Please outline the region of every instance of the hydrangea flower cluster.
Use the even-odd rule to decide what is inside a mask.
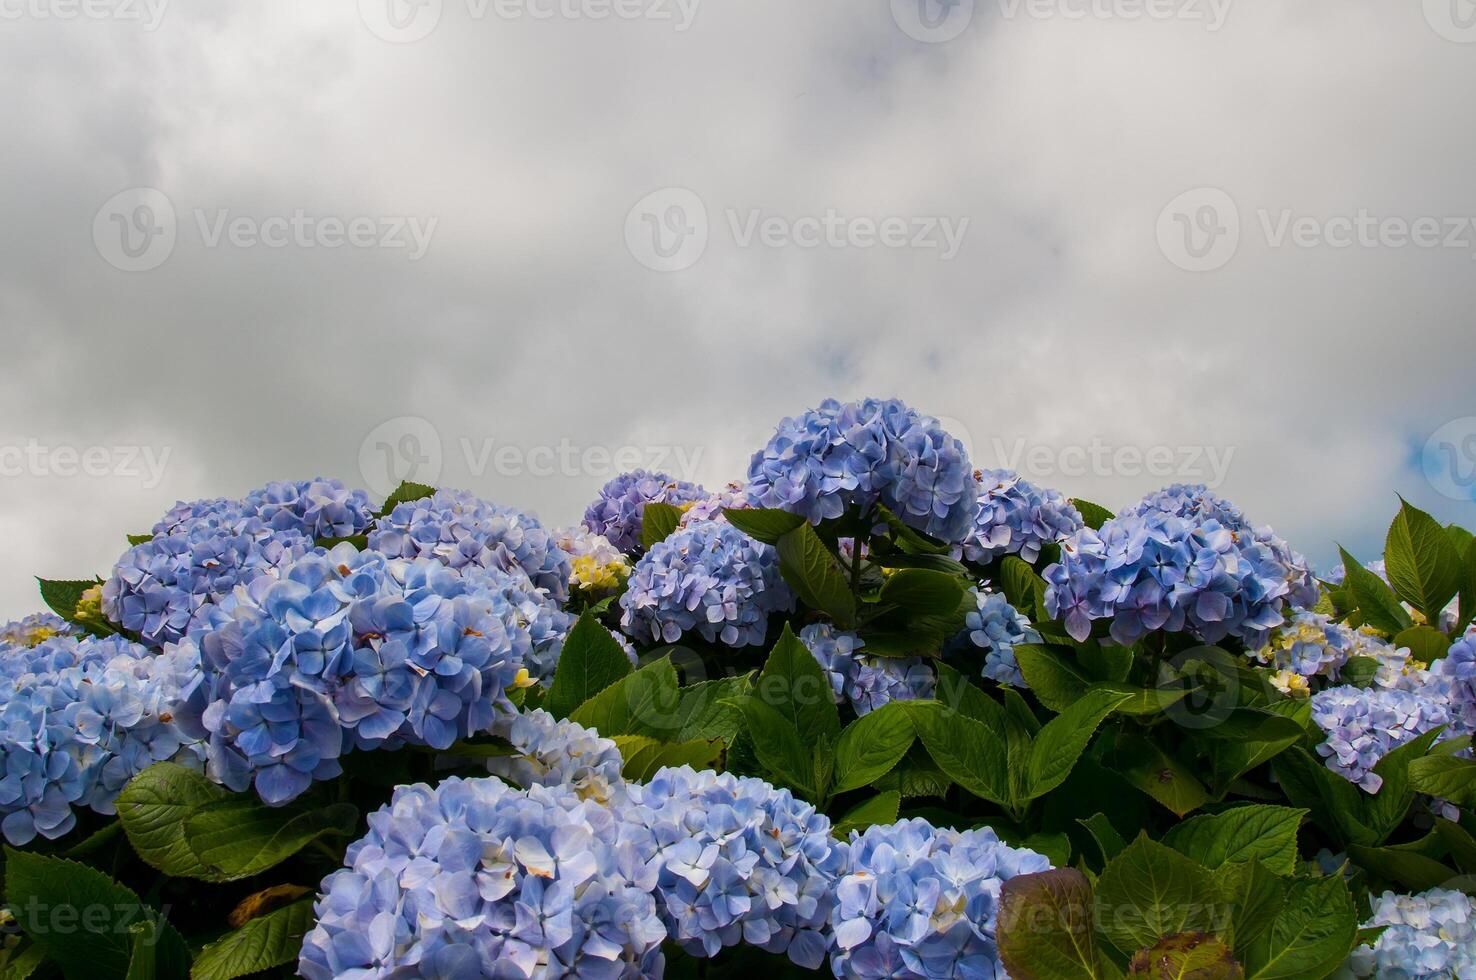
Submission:
[[[722,511],[732,509],[746,509],[753,506],[743,485],[736,482],[730,482],[722,490],[685,505],[678,526],[687,527],[694,523],[705,521],[726,521]]]
[[[602,487],[596,499],[586,509],[583,524],[592,533],[602,535],[621,552],[633,555],[642,551],[642,520],[646,503],[657,502],[679,506],[701,500],[708,496],[707,491],[695,484],[675,479],[663,473],[639,469],[615,476]]]
[[[1098,532],[1085,527],[1062,544],[1062,559],[1045,570],[1047,610],[1054,617],[1063,617],[1069,634],[1081,641],[1090,636],[1092,620],[1111,619],[1110,634],[1116,642],[1127,646],[1153,630],[1186,631],[1211,644],[1231,635],[1256,648],[1264,644],[1269,629],[1283,623],[1286,604],[1300,605],[1309,597],[1293,582],[1301,576],[1271,545],[1220,524],[1214,517],[1194,520],[1151,509],[1143,514],[1128,513],[1106,522]]]
[[[1427,697],[1410,691],[1339,686],[1314,694],[1311,699],[1312,720],[1326,733],[1326,738],[1317,748],[1328,768],[1371,793],[1377,793],[1384,781],[1372,768],[1390,751],[1432,729],[1449,724],[1451,719],[1443,699]]]
[[[523,572],[537,588],[544,589],[555,601],[567,600],[571,561],[537,519],[511,507],[490,503],[467,491],[439,490],[431,497],[399,503],[390,513],[375,521],[368,534],[369,547],[392,557],[434,558],[457,570],[469,566]]]
[[[572,587],[580,592],[591,594],[612,593],[623,587],[631,572],[631,565],[627,557],[606,538],[580,525],[554,532],[554,544],[571,557],[570,582]]]
[[[835,949],[830,963],[836,978],[914,977],[919,978],[969,977],[988,978],[1006,975],[997,953],[995,930],[1001,884],[1016,875],[1049,870],[1049,860],[1033,851],[1008,847],[987,827],[963,832],[934,828],[925,820],[914,818],[852,834],[845,871],[836,889],[838,901],[831,916]]]
[[[545,711],[539,709],[505,718],[497,724],[495,731],[510,742],[516,754],[489,758],[487,767],[491,773],[525,789],[532,786],[567,787],[581,799],[607,804],[623,791],[622,756],[615,742],[571,721],[556,719]]]
[[[1355,630],[1334,621],[1328,616],[1301,610],[1284,625],[1271,633],[1266,644],[1254,652],[1253,657],[1262,664],[1274,667],[1296,692],[1306,693],[1309,689],[1306,683],[1296,684],[1288,678],[1295,677],[1305,680],[1316,677],[1335,681],[1343,667],[1353,656],[1375,656],[1384,644],[1370,631]]]
[[[408,977],[565,977],[633,978],[662,975],[663,960],[660,944],[666,935],[654,901],[656,843],[647,829],[565,788],[537,786],[521,792],[492,777],[465,779],[451,777],[432,788],[423,784],[397,788],[391,803],[369,817],[369,833],[348,848],[346,866],[326,878],[315,908],[317,924],[304,940],[298,970],[309,980]]]
[[[157,645],[179,641],[191,631],[201,628],[216,611],[213,607],[237,588],[263,577],[275,579],[283,567],[314,550],[314,541],[295,528],[272,529],[258,517],[233,517],[228,511],[185,518],[171,523],[171,529],[131,548],[119,559],[103,589],[103,610],[109,619],[138,634],[146,642]]]
[[[838,630],[826,623],[815,623],[802,628],[799,638],[827,673],[837,704],[849,703],[859,717],[892,701],[919,700],[933,697],[936,686],[935,673],[923,657],[893,658],[872,656],[861,653],[864,642],[854,633]]]
[[[270,528],[277,530],[295,530],[312,539],[349,537],[364,532],[372,519],[372,506],[364,490],[350,489],[339,480],[319,477],[311,480],[272,483],[247,495],[244,502],[246,513],[256,515]]]
[[[1210,491],[1205,484],[1176,484],[1147,495],[1136,505],[1122,513],[1142,516],[1155,512],[1168,514],[1198,523],[1213,521],[1230,531],[1243,551],[1253,551],[1259,554],[1262,567],[1280,565],[1286,579],[1288,597],[1294,607],[1312,607],[1318,602],[1319,590],[1309,561],[1294,550],[1269,527],[1256,528],[1237,507]],[[1254,549],[1243,541],[1247,537],[1255,542]]]
[[[810,805],[760,780],[683,767],[660,769],[647,784],[627,784],[627,798],[619,809],[627,822],[645,828],[655,837],[659,871],[657,898],[670,936],[695,956],[715,956],[722,948],[742,942],[788,957],[803,968],[816,969],[822,964],[829,945],[828,923],[834,900],[834,884],[846,860],[846,845],[831,838],[829,819]]]
[[[831,399],[797,417],[783,419],[764,449],[754,454],[750,463],[748,495],[754,506],[782,509],[802,515],[813,524],[879,503],[893,511],[905,524],[948,543],[961,543],[971,528],[977,507],[979,485],[962,443],[944,431],[937,420],[914,411],[899,400],[868,399],[843,404]]]
[[[75,635],[76,631],[70,624],[52,613],[33,613],[20,620],[7,623],[0,627],[0,646],[33,647],[46,640],[54,637]]]
[[[1038,560],[1042,545],[1063,540],[1084,526],[1081,514],[1059,491],[1041,488],[1021,478],[1013,470],[1001,469],[977,473],[981,489],[972,525],[962,544],[963,558],[979,564],[988,564],[1008,554],[1017,554],[1025,561],[1033,564]]]
[[[673,533],[638,561],[621,600],[623,630],[637,640],[674,643],[685,633],[695,629],[704,639],[734,647],[763,644],[770,614],[793,609],[794,596],[779,574],[777,552],[725,523],[703,522]]]
[[[338,775],[340,754],[351,748],[393,747],[408,742],[445,750],[456,740],[490,729],[499,707],[511,707],[504,690],[516,681],[532,644],[519,610],[504,594],[510,573],[470,566],[458,571],[431,559],[392,559],[345,544],[305,556],[285,569],[280,580],[259,579],[240,593],[227,619],[199,636],[199,647],[206,684],[185,715],[192,727],[208,735],[210,776],[238,792],[253,784],[263,800],[276,805],[298,796],[313,780]]]
[[[1438,980],[1476,976],[1476,906],[1471,897],[1458,891],[1435,888],[1418,895],[1398,895],[1390,891],[1372,899],[1372,915],[1363,928],[1387,927],[1372,946],[1365,944],[1354,951],[1348,965],[1354,977],[1380,977],[1384,980]]]
[[[88,807],[106,815],[114,812],[114,800],[130,778],[156,761],[170,760],[199,767],[201,747],[181,734],[169,711],[200,679],[197,664],[185,652],[173,651],[159,655],[117,636],[102,639],[56,636],[34,645],[0,645],[0,829],[11,844],[26,844],[38,834],[50,840],[60,837],[76,826],[74,807]]]
[[[295,531],[313,539],[353,536],[366,530],[372,519],[372,509],[366,493],[361,490],[351,490],[339,480],[320,477],[311,480],[275,482],[251,491],[243,498],[215,498],[176,503],[152,529],[152,535],[171,534],[206,521],[225,527],[238,527],[254,518],[270,530]]]
[[[1021,644],[1037,644],[1043,640],[1027,618],[1012,606],[1003,594],[981,589],[972,589],[977,609],[966,613],[964,634],[970,644],[986,652],[981,672],[984,677],[1020,688],[1028,687],[1015,657],[1014,646]]]
[[[1476,630],[1472,630],[1451,646],[1446,656],[1436,661],[1428,670],[1428,677],[1444,694],[1451,717],[1452,733],[1457,734],[1476,734]]]

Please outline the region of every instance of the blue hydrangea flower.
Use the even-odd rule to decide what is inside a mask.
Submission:
[[[571,721],[558,719],[539,709],[507,717],[499,721],[494,731],[509,742],[516,751],[514,755],[493,757],[488,760],[488,772],[526,789],[534,785],[568,788],[581,799],[607,804],[623,792],[622,755],[615,742]]]
[[[962,545],[962,554],[967,560],[981,564],[988,564],[1009,554],[1017,554],[1025,561],[1033,564],[1038,560],[1042,545],[1064,540],[1083,526],[1081,514],[1060,491],[1039,487],[1007,469],[982,471],[977,475],[981,489],[972,525]]]
[[[365,491],[350,489],[336,479],[319,477],[311,480],[272,483],[251,491],[240,499],[221,497],[178,503],[151,529],[154,535],[171,534],[206,521],[221,527],[236,527],[255,518],[269,530],[294,531],[312,539],[346,537],[365,532],[372,519],[372,508]]]
[[[1037,644],[1043,641],[1027,618],[1012,606],[1003,594],[981,589],[972,589],[976,608],[965,615],[966,628],[963,635],[972,646],[986,651],[981,671],[982,676],[1020,688],[1028,687],[1015,659],[1014,648],[1020,644]]]
[[[247,495],[244,502],[246,511],[259,517],[269,527],[276,530],[295,530],[312,539],[349,537],[365,531],[372,520],[373,509],[365,491],[347,488],[340,480],[319,477],[311,480],[271,483]]]
[[[394,747],[407,742],[444,750],[458,739],[489,730],[499,709],[511,710],[505,689],[516,681],[532,646],[529,631],[518,610],[505,594],[509,573],[471,566],[459,571],[431,559],[393,559],[343,543],[330,552],[309,554],[284,569],[280,580],[261,578],[239,591],[226,616],[197,636],[206,685],[184,716],[195,730],[209,734],[209,773],[235,791],[253,784],[264,801],[277,805],[300,795],[312,781],[338,775],[340,754],[352,748]]]
[[[1267,644],[1252,654],[1260,663],[1307,678],[1320,677],[1334,680],[1352,655],[1369,655],[1355,652],[1367,647],[1370,643],[1362,643],[1358,632],[1323,615],[1302,610],[1270,634]],[[1365,637],[1369,642],[1376,642],[1375,637]]]
[[[838,630],[826,623],[815,623],[802,628],[799,638],[827,673],[837,704],[849,703],[859,717],[892,701],[919,700],[933,697],[936,686],[936,676],[930,664],[922,657],[894,658],[867,655],[861,652],[864,642],[854,633]]]
[[[102,590],[103,610],[108,619],[139,635],[146,642],[157,646],[178,641],[208,619],[216,605],[238,586],[249,585],[261,577],[276,578],[283,567],[313,550],[313,541],[296,529],[273,530],[256,517],[231,518],[209,514],[180,520],[170,530],[129,549],[117,562]]]
[[[34,647],[45,640],[55,637],[76,635],[77,631],[73,626],[54,614],[48,613],[33,613],[17,621],[10,622],[0,627],[0,646]]]
[[[1418,895],[1398,895],[1390,891],[1372,899],[1372,917],[1363,924],[1364,928],[1386,927],[1373,946],[1363,945],[1354,951],[1347,966],[1356,977],[1376,977],[1382,980],[1443,980],[1476,976],[1476,906],[1471,897],[1458,891],[1436,888]]]
[[[1264,645],[1269,630],[1283,622],[1285,609],[1308,598],[1296,583],[1301,575],[1273,546],[1246,533],[1224,526],[1213,517],[1190,519],[1151,509],[1142,514],[1127,513],[1106,522],[1098,532],[1085,527],[1062,544],[1062,559],[1045,570],[1047,610],[1054,617],[1063,618],[1068,632],[1080,641],[1089,637],[1093,620],[1111,619],[1110,632],[1114,641],[1128,646],[1153,630],[1185,631],[1210,644],[1231,635],[1254,649]]]
[[[746,487],[742,483],[730,482],[721,490],[684,505],[678,527],[686,527],[698,522],[711,521],[725,522],[724,510],[745,509],[753,506],[748,496]]]
[[[1451,718],[1453,734],[1476,734],[1476,630],[1472,630],[1451,646],[1447,656],[1436,661],[1429,669],[1429,677],[1444,693]]]
[[[976,513],[979,485],[962,443],[946,433],[937,420],[912,410],[899,400],[867,399],[844,404],[831,399],[797,417],[784,419],[765,448],[751,457],[748,495],[755,506],[782,509],[805,516],[812,524],[881,502],[913,528],[949,543],[963,542]]]
[[[771,547],[757,542],[727,523],[704,522],[677,531],[638,560],[621,601],[623,630],[635,639],[672,643],[693,629],[708,641],[735,647],[763,644],[770,614],[793,609],[794,596],[779,574],[777,552]]]
[[[1314,694],[1311,699],[1312,719],[1327,736],[1317,749],[1328,768],[1371,793],[1378,793],[1383,779],[1372,769],[1388,752],[1430,730],[1449,724],[1451,719],[1443,699],[1431,698],[1409,691],[1339,686]]]
[[[821,967],[829,944],[828,922],[834,900],[834,883],[845,862],[846,845],[832,838],[830,820],[810,805],[760,780],[681,767],[661,769],[647,784],[626,784],[627,797],[618,808],[626,821],[649,831],[656,842],[658,870],[658,905],[670,936],[692,955],[714,957],[722,948],[742,942],[788,958],[808,970]]]
[[[1279,566],[1286,579],[1288,600],[1294,608],[1315,607],[1320,594],[1309,560],[1295,551],[1269,527],[1255,527],[1236,506],[1211,492],[1206,485],[1175,484],[1146,496],[1136,505],[1123,513],[1141,516],[1154,512],[1165,513],[1197,523],[1213,521],[1231,532],[1242,552],[1256,553],[1264,567]],[[1255,548],[1246,542],[1247,537],[1254,542]]]
[[[592,533],[602,535],[623,553],[633,555],[642,551],[642,519],[646,503],[657,502],[679,506],[701,500],[708,496],[707,491],[695,484],[675,479],[663,473],[639,469],[615,476],[602,487],[596,499],[586,508],[583,523]]]
[[[154,762],[168,760],[199,768],[204,749],[176,726],[171,711],[200,681],[198,664],[183,650],[156,654],[118,636],[103,638],[51,637],[34,646],[0,645],[0,828],[8,842],[21,846],[38,835],[53,840],[75,827],[74,807],[87,807],[104,814],[113,814],[116,797],[128,780]]]
[[[451,777],[432,787],[422,784],[397,788],[390,804],[370,816],[368,835],[349,846],[345,867],[327,876],[315,905],[316,925],[304,939],[298,970],[309,980],[356,978],[594,977],[615,980],[662,975],[661,941],[667,936],[651,894],[656,884],[656,844],[648,830],[566,788],[537,786],[519,791],[492,777],[465,779]]]
[[[1049,870],[1049,860],[1033,851],[1008,847],[988,827],[966,831],[938,829],[921,819],[911,819],[852,833],[845,871],[836,888],[836,903],[830,919],[835,935],[831,963],[836,978],[974,978],[988,980],[1006,975],[997,953],[995,930],[1002,883],[1017,875]]]
[[[369,547],[393,557],[436,559],[455,569],[471,566],[521,572],[558,603],[568,598],[571,559],[554,542],[551,534],[532,516],[513,508],[487,502],[466,491],[442,490],[427,498],[398,504],[391,513],[375,521],[368,534]]]

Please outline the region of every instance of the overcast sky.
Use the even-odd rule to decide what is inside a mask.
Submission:
[[[1240,0],[750,0],[270,0],[210,5],[138,0],[0,0],[0,344],[0,620],[38,608],[32,578],[98,575],[176,499],[239,493],[268,480],[330,474],[379,493],[413,463],[417,479],[468,488],[567,524],[618,464],[650,464],[715,485],[739,476],[776,421],[830,396],[894,395],[949,421],[983,467],[1015,464],[1026,476],[1116,508],[1174,479],[1207,481],[1326,566],[1339,540],[1374,558],[1398,494],[1476,527],[1476,331],[1476,6],[1469,0],[1251,2]]]

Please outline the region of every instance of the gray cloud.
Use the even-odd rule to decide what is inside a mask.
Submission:
[[[171,3],[153,32],[134,22],[12,18],[0,22],[0,128],[6,135],[0,304],[0,447],[148,446],[171,453],[162,480],[28,471],[0,479],[0,529],[12,552],[0,579],[0,616],[36,607],[32,578],[104,572],[129,532],[147,527],[174,499],[239,492],[267,480],[324,473],[362,484],[361,445],[377,425],[405,415],[424,419],[441,440],[441,480],[571,522],[605,475],[583,450],[685,451],[697,477],[716,484],[739,475],[776,420],[830,395],[895,394],[960,426],[982,465],[1002,465],[994,445],[1038,447],[1062,489],[1117,506],[1168,480],[1122,461],[1160,446],[1232,453],[1221,491],[1324,562],[1339,539],[1372,558],[1399,491],[1449,520],[1476,521],[1473,505],[1441,496],[1412,463],[1429,433],[1471,412],[1473,248],[1273,246],[1261,221],[1373,217],[1476,217],[1476,132],[1465,95],[1476,81],[1476,45],[1443,37],[1415,5],[1231,5],[1219,31],[1198,20],[1046,15],[1089,5],[976,0],[968,27],[946,44],[910,38],[883,0],[701,2],[687,31],[666,20],[476,17],[470,0],[444,0],[436,29],[416,43],[388,43],[370,31],[380,4],[266,2],[197,8]],[[323,218],[436,221],[423,259],[394,248],[208,244],[222,211],[259,235],[300,209],[321,235]],[[114,194],[139,186],[162,191],[176,214],[174,250],[153,270],[126,273],[107,263],[93,239],[94,216]],[[652,272],[626,246],[627,215],[640,199],[672,186],[694,191],[707,213],[707,249],[688,269]],[[1213,272],[1184,272],[1159,246],[1159,213],[1183,191],[1222,189],[1241,218],[1239,250]],[[839,220],[968,219],[959,252],[871,244],[852,222],[841,246],[795,244],[830,212]],[[579,451],[575,472],[530,473],[540,452]],[[778,221],[774,247],[734,236],[754,216]],[[1095,446],[1122,452],[1106,469],[1060,467]],[[521,467],[494,462],[505,445]]]

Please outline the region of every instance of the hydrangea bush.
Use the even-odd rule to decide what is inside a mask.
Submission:
[[[405,484],[380,503],[332,478],[272,483],[244,495],[178,503],[99,575],[40,583],[45,611],[0,628],[0,817],[9,918],[3,976],[408,978],[788,976],[943,978],[1463,976],[1476,972],[1471,899],[1476,872],[1476,538],[1403,503],[1380,556],[1352,556],[1321,579],[1288,543],[1207,487],[1171,485],[1114,512],[1006,471],[980,471],[938,420],[896,400],[829,401],[780,421],[741,479],[716,492],[662,473],[628,472],[600,488],[578,524],[559,527],[466,490]],[[56,910],[77,912],[78,929],[57,928]]]

